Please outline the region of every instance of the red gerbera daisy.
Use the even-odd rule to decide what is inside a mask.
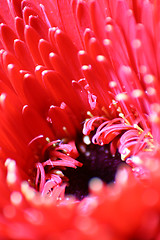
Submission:
[[[24,0],[3,0],[0,6],[0,104],[0,179],[0,187],[2,195],[0,202],[0,238],[5,239],[51,239],[62,240],[69,239],[86,240],[98,238],[102,240],[111,239],[160,239],[160,194],[159,131],[160,104],[159,93],[159,71],[160,59],[158,54],[160,43],[159,29],[160,25],[158,1],[140,0],[65,0],[38,0],[34,1]]]

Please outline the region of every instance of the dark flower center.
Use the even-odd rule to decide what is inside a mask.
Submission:
[[[87,145],[85,144],[80,144],[78,140],[77,147],[80,155],[77,159],[78,161],[83,163],[83,166],[76,169],[73,169],[69,168],[65,171],[65,175],[69,180],[69,184],[66,188],[66,194],[70,194],[74,195],[77,199],[81,200],[82,199],[89,194],[89,182],[93,177],[97,177],[104,181],[106,183],[110,183],[114,181],[117,168],[122,162],[120,155],[118,152],[113,156],[111,155],[109,145],[110,144],[101,146],[97,145],[91,143]]]

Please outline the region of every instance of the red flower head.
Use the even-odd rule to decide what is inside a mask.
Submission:
[[[160,103],[159,72],[160,60],[159,56],[160,40],[160,5],[158,1],[146,0],[39,0],[34,1],[26,0],[0,0],[0,7],[0,142],[0,188],[1,192],[0,205],[0,239],[20,239],[91,240],[96,239],[105,240],[109,239],[113,240],[136,239],[147,240],[160,239],[160,147]]]

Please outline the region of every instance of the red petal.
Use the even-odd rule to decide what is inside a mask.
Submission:
[[[71,3],[69,0],[57,0],[57,4],[59,12],[60,17],[64,28],[64,30],[70,38],[72,38],[73,41],[78,47],[80,49],[82,48],[82,44],[75,20],[72,10]]]
[[[70,90],[68,89],[67,91],[67,89],[62,78],[61,78],[57,72],[51,70],[47,70],[43,72],[42,75],[43,80],[46,87],[51,94],[53,98],[56,102],[57,106],[58,105],[62,104],[60,103],[67,100],[67,97]]]
[[[31,74],[25,74],[24,77],[23,84],[24,92],[26,96],[26,97],[31,105],[36,109],[44,116],[44,114],[48,111],[50,103],[50,99],[49,99],[47,94],[45,90]]]
[[[24,23],[22,18],[18,17],[16,17],[15,20],[15,25],[18,36],[20,40],[24,41]]]
[[[25,24],[28,25],[29,25],[29,17],[32,16],[37,16],[38,15],[36,11],[35,10],[31,8],[26,6],[25,8],[24,6],[23,13],[23,19]]]
[[[38,49],[39,47],[39,51],[44,63],[45,63],[46,67],[50,69],[53,69],[52,65],[49,59],[49,55],[53,50],[52,46],[45,40],[43,39],[42,38],[39,42]]]
[[[92,1],[90,5],[90,10],[92,25],[95,33],[98,39],[101,40],[105,39],[105,31],[104,33],[105,25],[105,18],[103,17],[99,7],[96,1]]]
[[[43,66],[39,65],[38,64],[35,68],[35,72],[36,78],[42,86],[44,84],[42,78],[42,72],[46,70],[47,70],[47,68]]]
[[[79,21],[80,26],[83,31],[87,28],[91,28],[90,18],[89,14],[89,10],[87,5],[86,2],[82,1],[79,1],[77,7],[76,11],[77,17]]]
[[[78,57],[78,50],[69,37],[64,33],[60,30],[57,30],[55,34],[56,43],[57,43],[60,53],[62,57],[69,67],[76,80],[78,80],[84,76],[80,70],[81,67],[80,64]]]
[[[8,65],[11,64],[16,64],[14,65],[19,66],[19,62],[18,61],[15,57],[15,56],[10,53],[9,53],[6,51],[5,50],[2,54],[1,59],[2,57],[1,61],[2,59],[2,65],[6,73],[8,70]]]
[[[55,133],[58,138],[64,138],[64,136],[72,138],[73,137],[75,137],[76,132],[74,126],[70,120],[68,116],[65,112],[65,111],[57,107],[52,106],[49,110],[49,112],[48,114],[52,121],[52,125]]]
[[[47,122],[33,109],[26,105],[23,109],[22,113],[26,127],[30,132],[31,134],[31,139],[36,137],[40,135],[44,135],[45,138],[48,137],[52,140],[55,139],[53,133],[50,128]]]
[[[52,54],[51,52],[49,56],[50,60],[50,61],[54,69],[67,81],[65,81],[66,85],[68,81],[69,82],[71,83],[73,78],[74,78],[72,74],[67,66],[63,61],[60,56],[59,56],[55,53],[52,52]]]
[[[13,88],[17,94],[18,94],[20,98],[23,103],[26,103],[26,99],[24,95],[23,88],[23,74],[20,73],[20,70],[18,66],[14,64],[9,64],[8,67],[8,72],[9,78]]]
[[[65,85],[65,81],[59,76],[59,74],[54,71],[50,70],[49,70],[42,72],[42,77],[45,84],[48,90],[51,94],[56,102],[57,106],[61,104],[61,102],[65,102],[72,110],[77,117],[80,117],[81,115],[82,110],[83,111],[81,103],[79,102],[80,100],[79,98],[74,91],[72,85],[66,84]],[[81,108],[81,112],[80,111]]]
[[[32,16],[32,14],[29,18],[29,25],[35,29],[41,37],[42,38],[46,39],[47,41],[48,37],[48,27],[39,16]]]
[[[24,69],[29,70],[32,72],[34,69],[34,64],[32,60],[31,56],[27,48],[25,43],[22,41],[18,39],[17,39],[14,41],[14,45],[15,53],[18,59],[22,65]]]
[[[12,13],[14,17],[19,16],[17,17],[22,17],[21,4],[22,0],[10,0],[11,4],[10,2],[10,8]]]
[[[14,52],[13,49],[13,45],[14,41],[17,37],[15,33],[6,25],[5,24],[1,24],[0,27],[1,40],[4,46],[8,51],[13,52]]]
[[[40,38],[40,37],[36,31],[31,27],[27,25],[25,27],[24,36],[25,34],[25,39],[31,54],[33,59],[35,63],[35,64],[44,65],[44,64],[41,57],[38,49],[38,45]]]

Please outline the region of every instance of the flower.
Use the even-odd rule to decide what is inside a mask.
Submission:
[[[0,202],[0,239],[54,239],[58,240],[73,239],[81,240],[98,239],[142,239],[147,240],[160,238],[159,226],[160,222],[160,191],[159,134],[160,130],[159,121],[160,111],[159,88],[159,57],[158,53],[160,44],[159,33],[159,6],[158,1],[140,0],[118,0],[114,1],[106,0],[62,0],[52,1],[38,0],[34,2],[27,0],[2,0],[0,7],[0,49],[0,153],[0,188],[2,195]]]

